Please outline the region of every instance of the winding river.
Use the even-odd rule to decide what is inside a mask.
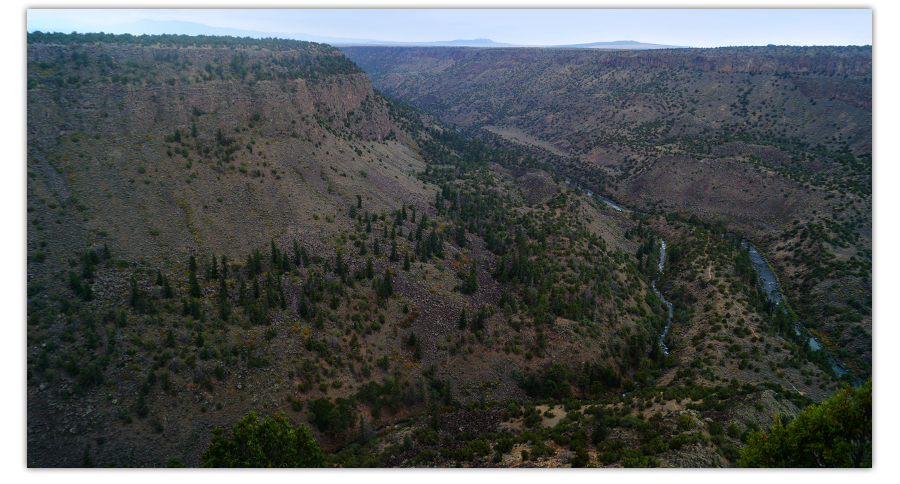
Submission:
[[[758,283],[772,302],[777,303],[789,304],[781,289],[776,275],[761,253],[748,240],[742,240],[742,246],[748,250],[752,264],[758,275]],[[669,355],[669,350],[663,341],[670,329],[673,316],[673,306],[658,289],[654,280],[651,285],[655,293],[668,308],[666,326],[659,336],[658,342],[664,354]],[[839,377],[849,373],[850,378],[855,386],[859,386],[860,382],[835,355],[829,354],[835,374]],[[822,346],[816,338],[803,326],[801,321],[794,328],[797,335],[806,334],[809,338],[810,348],[815,351],[822,350]],[[620,212],[631,213],[631,210],[626,209],[608,198],[595,194],[589,190],[581,189],[587,194],[599,200],[611,208]],[[659,269],[660,273],[664,273],[666,250],[666,242],[661,239]]]

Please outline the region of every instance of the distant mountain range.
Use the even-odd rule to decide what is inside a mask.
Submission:
[[[307,41],[335,45],[410,46],[461,46],[484,47],[542,47],[565,48],[620,49],[650,49],[679,48],[683,46],[652,44],[628,40],[566,45],[520,45],[497,42],[484,38],[426,42],[402,42],[338,37],[320,36],[302,33],[268,32],[222,27],[214,27],[194,22],[145,20],[131,23],[107,25],[76,25],[69,23],[63,25],[52,20],[30,20],[27,27],[28,32],[40,31],[47,32],[102,32],[114,34],[153,35],[171,34],[178,35],[190,35],[225,36],[259,38],[278,38]]]

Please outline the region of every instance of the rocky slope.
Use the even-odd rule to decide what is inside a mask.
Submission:
[[[347,47],[341,49],[368,73],[375,88],[438,113],[444,120],[469,129],[470,135],[496,145],[533,154],[585,188],[604,194],[643,211],[694,215],[710,222],[722,222],[730,230],[752,239],[770,258],[798,314],[816,326],[833,351],[855,361],[856,370],[864,374],[871,371],[872,103],[872,60],[870,47],[802,47],[771,46],[617,52],[558,49],[510,49]]]
[[[213,427],[227,427],[252,410],[264,415],[284,410],[294,424],[306,424],[340,466],[481,465],[727,465],[747,435],[772,411],[792,413],[795,407],[826,397],[837,385],[831,375],[807,361],[806,350],[773,328],[773,317],[736,261],[736,249],[693,222],[617,212],[572,185],[527,149],[504,149],[464,135],[426,112],[375,92],[360,69],[331,47],[303,42],[172,36],[146,37],[30,34],[28,46],[28,178],[27,461],[34,467],[199,465]],[[666,356],[655,342],[666,323],[666,307],[652,290],[660,236],[708,256],[664,281],[687,307],[688,293],[714,301],[714,307],[683,315],[668,341],[678,351]],[[726,329],[704,346],[694,340],[709,313]],[[417,443],[382,428],[398,421],[410,422]],[[752,411],[727,412],[730,402],[753,404]],[[536,458],[518,462],[512,444]],[[422,421],[433,415],[437,428],[430,433]],[[692,270],[708,273],[704,280],[689,276]],[[551,415],[561,403],[567,415]]]
[[[329,447],[344,445],[358,414],[375,423],[424,408],[432,393],[451,402],[527,397],[514,376],[543,369],[558,360],[575,369],[584,362],[600,361],[627,376],[634,372],[618,346],[647,351],[653,336],[645,317],[662,312],[645,300],[650,283],[626,267],[636,243],[621,237],[635,223],[566,188],[519,154],[492,151],[451,134],[430,116],[375,93],[360,70],[328,46],[290,42],[229,43],[217,38],[125,39],[33,35],[28,45],[28,461],[30,466],[160,466],[171,456],[195,466],[214,426],[226,426],[248,412],[286,410],[301,422],[313,422],[323,406],[337,405],[342,419],[315,423],[315,434]],[[602,314],[619,328],[592,322],[591,313]],[[602,290],[598,277],[587,266],[618,286]],[[642,336],[627,343],[624,328],[637,329]],[[362,391],[384,384],[387,396]],[[616,301],[628,297],[633,315]]]

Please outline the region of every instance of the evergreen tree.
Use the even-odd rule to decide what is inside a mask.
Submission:
[[[227,291],[225,287],[224,279],[222,279],[222,284],[219,301],[219,318],[226,322],[229,321],[231,310],[231,305],[228,299],[227,295]]]
[[[202,291],[200,287],[195,273],[190,271],[189,276],[189,293],[191,297],[198,298],[202,297]]]
[[[211,467],[294,468],[329,467],[328,457],[320,448],[306,426],[293,427],[282,412],[277,413],[270,419],[267,415],[261,422],[253,411],[233,426],[230,434],[226,434],[222,428],[213,428],[213,436],[206,451],[202,453],[202,467]]]
[[[374,270],[373,261],[371,257],[367,258],[367,259],[365,271],[365,276],[366,278],[371,280],[374,276]]]
[[[219,297],[222,298],[228,298],[228,293],[226,280],[224,278],[220,279]]]
[[[411,267],[410,266],[410,258],[408,253],[405,253],[404,256],[403,270],[405,271],[409,271]]]
[[[767,435],[756,430],[743,450],[738,465],[744,467],[808,468],[813,467],[872,467],[872,382],[871,378],[862,387],[855,389],[846,386],[829,399],[820,404],[807,407],[789,425],[783,425],[779,417]]]
[[[174,292],[167,277],[168,276],[163,276],[163,297],[167,299],[174,297]]]
[[[462,285],[461,290],[464,294],[472,294],[478,291],[477,272],[476,265],[474,261],[471,262],[469,274],[466,277]]]
[[[391,246],[391,251],[389,257],[389,261],[393,262],[397,262],[399,261],[399,257],[397,251],[397,245],[396,241],[392,241]]]
[[[465,329],[467,325],[466,316],[466,312],[465,308],[463,308],[460,314],[460,316],[458,322],[458,328],[461,329]]]

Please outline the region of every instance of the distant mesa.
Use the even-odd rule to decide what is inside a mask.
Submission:
[[[598,42],[581,44],[561,45],[555,47],[566,48],[583,48],[606,49],[622,49],[627,50],[632,49],[657,49],[680,48],[690,48],[686,46],[665,45],[659,44],[644,43],[631,40],[619,40],[621,41],[605,42]]]
[[[444,41],[410,42],[387,41],[374,39],[362,39],[322,36],[303,33],[269,32],[221,27],[214,27],[199,23],[182,21],[163,21],[144,19],[132,23],[101,26],[73,25],[63,25],[50,21],[31,21],[27,28],[28,32],[40,31],[51,32],[103,32],[111,34],[154,35],[225,36],[259,38],[276,38],[324,43],[339,46],[386,46],[409,47],[436,46],[463,47],[527,47],[566,48],[618,49],[626,50],[684,48],[679,46],[644,43],[631,40],[564,45],[527,45],[496,42],[488,38],[463,39]]]

